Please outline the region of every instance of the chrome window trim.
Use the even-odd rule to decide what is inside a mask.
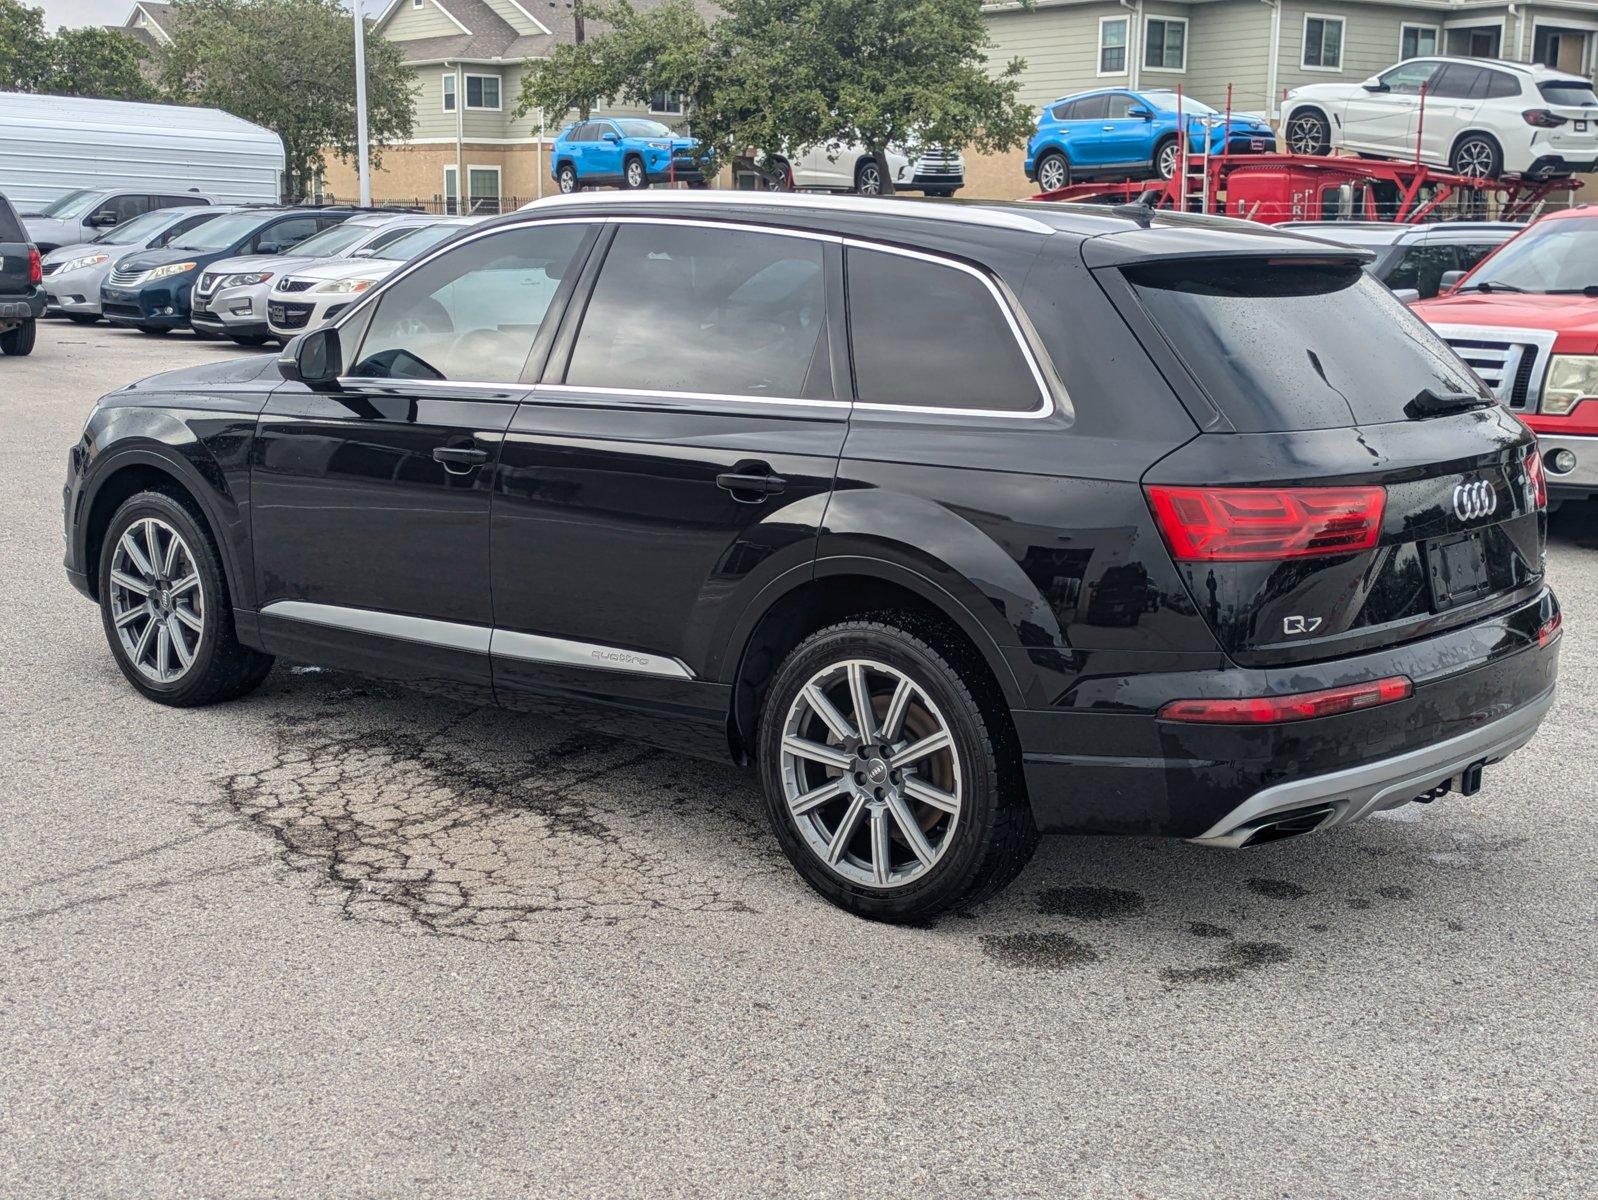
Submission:
[[[338,382],[341,389],[358,392],[390,392],[398,390],[409,392],[417,390],[446,392],[463,390],[499,394],[506,403],[519,403],[533,387],[527,383],[508,384],[485,381],[464,381],[340,376]]]
[[[504,390],[515,388],[537,394],[551,390],[612,395],[658,395],[723,403],[764,404],[844,407],[871,412],[981,418],[1036,420],[1054,416],[1059,407],[1036,353],[1017,316],[1017,307],[989,274],[957,257],[835,234],[721,220],[698,215],[583,216],[565,217],[544,216],[536,207],[542,200],[516,211],[530,214],[526,219],[487,228],[437,248],[387,277],[369,293],[376,304],[390,287],[443,254],[485,237],[545,224],[650,224],[736,230],[834,243],[842,246],[901,255],[969,273],[985,286],[1002,313],[1038,387],[1041,401],[1037,408],[1024,410],[883,404],[863,401],[806,399],[654,390],[612,389],[583,385],[494,383],[482,381],[405,381],[406,385],[423,382],[441,386]],[[365,305],[352,304],[329,325],[339,329]],[[1062,382],[1058,386],[1068,405],[1069,399]],[[1055,230],[1039,225],[1051,235]],[[340,376],[341,387],[348,377]]]
[[[445,621],[371,609],[282,599],[262,606],[260,615],[341,630],[515,660],[631,674],[695,680],[695,673],[678,658],[614,646],[464,623]]]

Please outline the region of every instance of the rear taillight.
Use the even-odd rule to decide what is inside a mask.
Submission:
[[[1538,632],[1538,646],[1543,648],[1559,636],[1562,626],[1562,614],[1556,613],[1540,626]]]
[[[1379,486],[1271,488],[1204,488],[1152,485],[1146,488],[1155,519],[1174,558],[1180,561],[1240,560],[1269,560],[1351,553],[1373,547],[1379,536],[1385,503],[1385,489]]]
[[[1267,697],[1179,700],[1164,705],[1158,712],[1159,719],[1189,723],[1260,725],[1298,721],[1362,710],[1406,699],[1413,695],[1413,684],[1407,676],[1394,676],[1372,682],[1304,693]]]
[[[41,284],[43,276],[41,255],[37,247],[29,246],[29,284]]]
[[[1523,111],[1521,115],[1528,125],[1544,128],[1551,128],[1560,126],[1566,123],[1566,119],[1548,110],[1541,110],[1534,109]]]
[[[1540,510],[1545,509],[1547,505],[1547,487],[1545,467],[1539,449],[1534,445],[1528,453],[1525,462],[1525,471],[1533,505]]]

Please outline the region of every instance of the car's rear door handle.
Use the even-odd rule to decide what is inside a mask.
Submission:
[[[478,448],[441,446],[432,451],[433,460],[444,465],[447,471],[462,474],[487,461],[489,456],[487,451]]]
[[[745,470],[718,474],[715,481],[718,487],[729,492],[735,501],[754,504],[762,503],[768,496],[779,494],[785,491],[787,481],[767,470],[763,473],[756,473],[751,467],[758,468],[759,464],[738,464]]]

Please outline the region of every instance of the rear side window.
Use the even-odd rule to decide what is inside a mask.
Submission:
[[[846,257],[849,320],[857,398],[864,403],[965,410],[1034,411],[1045,402],[1040,385],[998,298],[983,280],[962,268],[899,254],[850,248]]]
[[[1521,96],[1521,82],[1515,77],[1502,72],[1488,71],[1489,80],[1486,94],[1487,98],[1508,98]]]
[[[819,241],[782,235],[687,226],[640,224],[619,227],[585,312],[566,376],[568,385],[642,391],[781,398],[827,399],[832,397],[829,353],[825,333],[824,247]]]
[[[0,241],[19,242],[24,242],[29,240],[14,209],[5,197],[0,196]]]
[[[1354,264],[1305,264],[1257,259],[1153,264],[1125,270],[1145,310],[1213,402],[1241,432],[1274,432],[1404,420],[1404,406],[1426,388],[1441,393],[1480,392],[1480,385],[1453,352],[1382,285]]]

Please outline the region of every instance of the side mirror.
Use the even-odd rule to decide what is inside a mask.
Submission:
[[[1412,288],[1404,288],[1400,289],[1394,289],[1394,295],[1403,303],[1407,305],[1419,301],[1421,298],[1420,292],[1416,289]]]
[[[268,241],[259,243],[256,248],[255,253],[262,255],[275,255],[281,253],[284,248],[282,244],[277,242]]]
[[[1453,290],[1466,275],[1467,271],[1455,269],[1443,273],[1440,278],[1439,285],[1440,293]]]
[[[374,250],[370,248],[362,248],[352,252],[350,258],[371,258],[374,254]]]
[[[603,134],[603,140],[609,143],[618,143],[621,139],[619,134],[614,131],[608,131]]]
[[[342,371],[343,355],[337,328],[323,326],[300,334],[288,343],[277,363],[279,372],[287,381],[300,383],[314,390],[333,390]]]
[[[118,223],[118,215],[114,209],[102,209],[91,216],[88,222],[89,226],[99,228],[113,226]]]
[[[1134,106],[1128,110],[1128,118],[1141,119],[1145,121],[1152,121],[1153,117],[1153,112],[1149,108],[1142,106]]]
[[[1376,77],[1371,77],[1363,82],[1360,86],[1368,92],[1375,93],[1385,93],[1390,91],[1389,86]]]

